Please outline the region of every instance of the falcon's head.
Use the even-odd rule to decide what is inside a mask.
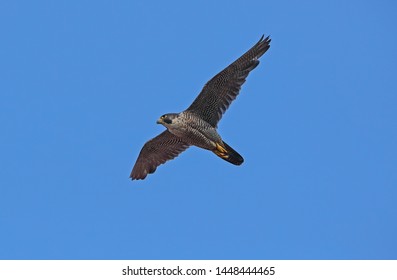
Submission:
[[[177,118],[178,116],[178,114],[172,113],[168,114],[166,114],[161,116],[157,121],[157,124],[161,124],[167,127],[173,124],[173,120]]]

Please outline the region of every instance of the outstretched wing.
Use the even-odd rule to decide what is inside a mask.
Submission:
[[[147,174],[154,173],[157,167],[165,162],[174,158],[189,147],[182,139],[175,136],[167,130],[145,143],[131,172],[130,177],[132,180],[137,179],[142,179],[146,178]]]
[[[243,55],[207,82],[202,91],[186,111],[194,112],[197,115],[213,126],[216,127],[223,114],[228,108],[231,103],[238,95],[242,85],[245,81],[248,75],[259,63],[258,59],[269,49],[271,40],[268,36],[265,40],[263,35],[260,40],[249,50]]]

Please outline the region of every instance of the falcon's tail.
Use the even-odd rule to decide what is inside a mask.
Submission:
[[[235,165],[240,165],[242,164],[244,160],[242,156],[233,149],[227,144],[224,141],[222,144],[216,143],[216,147],[213,151],[216,155],[225,160]]]

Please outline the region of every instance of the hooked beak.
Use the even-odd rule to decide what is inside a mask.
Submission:
[[[160,118],[155,122],[158,124],[162,124],[163,122],[161,118]]]

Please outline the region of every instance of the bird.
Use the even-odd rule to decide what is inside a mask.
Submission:
[[[163,125],[167,129],[157,136],[145,143],[141,150],[130,174],[131,180],[142,180],[146,178],[148,174],[154,173],[158,166],[174,158],[191,146],[195,146],[212,152],[219,157],[228,162],[235,165],[241,165],[244,161],[243,157],[226,143],[219,134],[217,130],[218,123],[227,109],[239,93],[241,88],[250,72],[258,66],[260,57],[270,48],[271,38],[262,36],[258,42],[240,57],[208,81],[191,105],[185,110],[179,113],[168,113],[163,115],[157,120],[157,124]]]

